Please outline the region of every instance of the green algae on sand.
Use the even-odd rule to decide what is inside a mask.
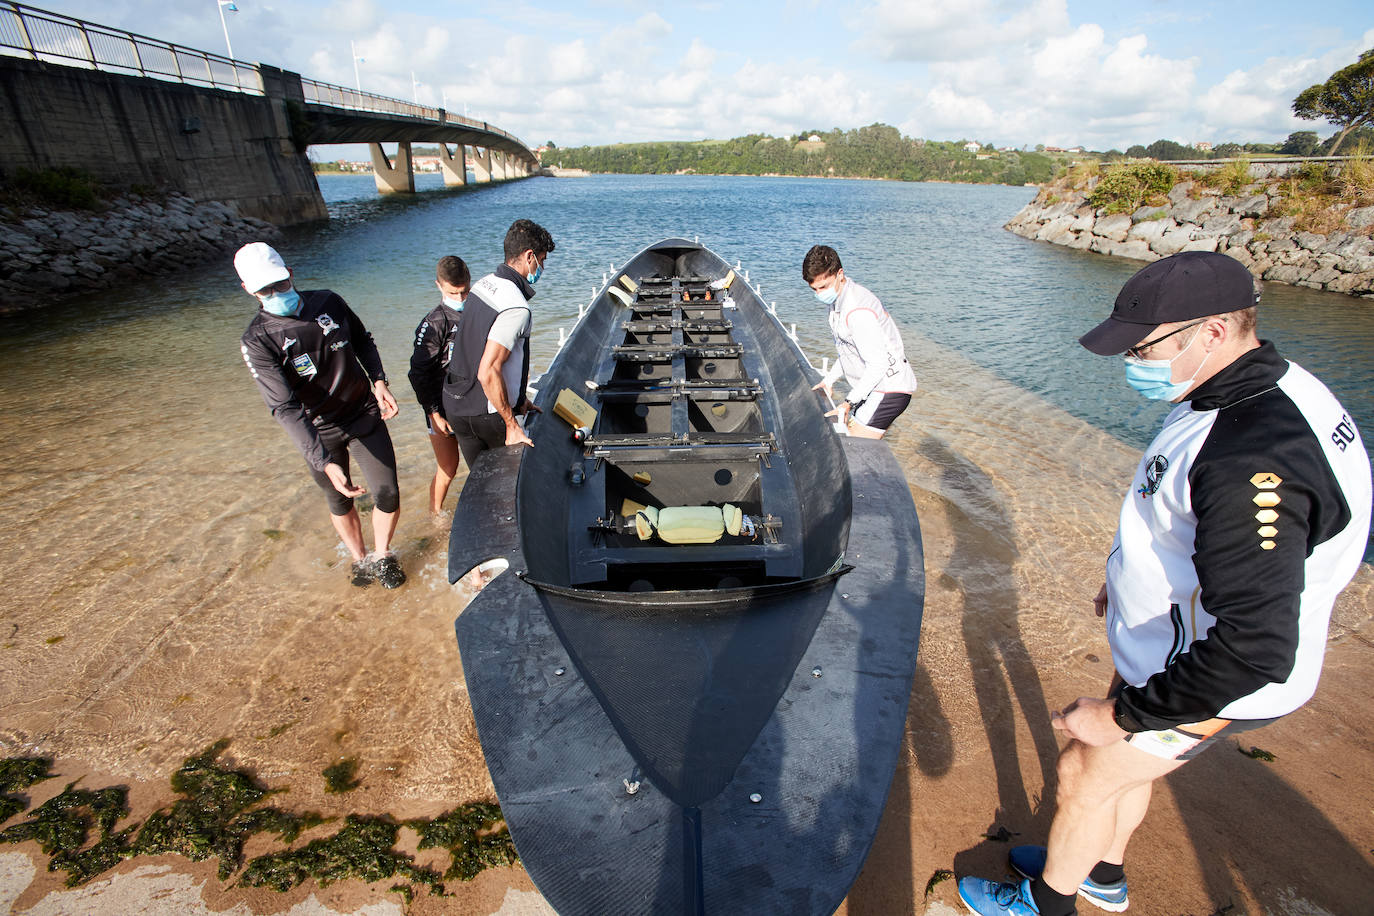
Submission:
[[[34,841],[49,858],[48,871],[65,871],[67,886],[81,886],[123,861],[141,855],[179,854],[196,862],[217,856],[221,881],[241,871],[237,884],[288,890],[310,879],[324,885],[351,878],[368,882],[401,879],[389,888],[410,901],[421,886],[438,895],[445,894],[444,879],[469,880],[487,867],[515,863],[516,854],[497,805],[483,801],[462,805],[436,818],[399,822],[388,816],[347,814],[342,828],[331,836],[315,839],[296,849],[289,848],[305,831],[333,820],[314,812],[299,813],[259,803],[286,789],[268,789],[247,772],[222,764],[219,759],[229,742],[225,738],[186,760],[169,781],[180,798],[169,807],[156,810],[141,824],[118,827],[129,812],[127,787],[79,788],[75,782],[0,832],[0,844]],[[0,762],[0,823],[28,808],[28,803],[16,795],[39,781],[53,778],[51,758],[11,758]],[[442,875],[432,868],[417,866],[411,856],[394,848],[403,825],[420,835],[419,848],[444,848],[450,853],[451,863]],[[276,835],[288,848],[260,855],[244,865],[241,852],[247,839],[262,832]],[[343,781],[350,781],[358,763],[352,758]]]

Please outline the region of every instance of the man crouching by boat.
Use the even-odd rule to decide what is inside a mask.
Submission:
[[[533,325],[528,302],[535,295],[534,284],[542,274],[542,267],[556,245],[547,230],[530,220],[520,219],[511,224],[504,241],[504,263],[472,285],[465,303],[443,389],[443,408],[469,469],[482,451],[507,445],[534,445],[516,418],[539,410],[527,401],[526,391],[529,375],[529,339]]]
[[[832,385],[843,373],[850,388],[845,400],[825,416],[837,416],[854,436],[878,439],[909,405],[917,384],[914,373],[904,355],[903,341],[894,321],[873,293],[846,276],[837,252],[829,246],[815,245],[804,257],[802,272],[804,281],[813,289],[818,300],[829,307],[828,318],[838,353],[835,365],[822,381],[812,388],[832,397]]]
[[[363,588],[377,580],[387,588],[400,587],[407,579],[389,546],[398,520],[399,494],[395,453],[385,422],[398,413],[397,402],[389,390],[378,350],[369,332],[342,298],[330,290],[295,291],[291,273],[278,252],[264,242],[254,242],[240,249],[233,260],[244,289],[258,301],[259,309],[242,337],[241,352],[267,406],[302,453],[317,484],[326,492],[332,524],[352,557],[352,583]],[[375,495],[372,516],[374,552],[368,555],[354,498],[367,491],[352,482],[349,475],[349,444],[357,444],[354,455]]]

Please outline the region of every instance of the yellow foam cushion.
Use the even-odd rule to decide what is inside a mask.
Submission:
[[[720,288],[728,290],[735,278],[735,273],[732,268],[727,274]]]
[[[632,294],[637,292],[638,287],[637,283],[627,276],[622,274],[619,279],[619,282]]]
[[[554,406],[554,413],[574,428],[585,427],[591,428],[594,424],[597,414],[596,410],[573,391],[565,387],[560,391]]]
[[[620,513],[624,518],[629,519],[633,518],[639,511],[643,510],[647,506],[627,498],[623,500]]]
[[[657,508],[649,506],[640,509],[634,516],[635,520],[636,532],[640,540],[647,540],[651,539],[661,514]]]
[[[667,507],[658,512],[657,529],[660,538],[670,544],[698,544],[713,543],[719,540],[725,529],[721,508],[709,506]]]
[[[622,289],[615,287],[609,287],[608,292],[623,305],[627,307],[631,306],[633,300],[631,296]]]
[[[724,504],[721,508],[724,524],[726,532],[732,536],[738,536],[742,528],[743,514],[740,508],[731,504]]]

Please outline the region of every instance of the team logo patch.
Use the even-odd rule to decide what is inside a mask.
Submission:
[[[1275,549],[1278,530],[1274,524],[1278,519],[1278,513],[1273,509],[1283,501],[1277,490],[1282,481],[1279,476],[1271,472],[1259,472],[1250,477],[1250,482],[1258,491],[1252,499],[1253,503],[1261,508],[1254,518],[1261,523],[1257,531],[1260,541],[1260,549],[1267,551]]]
[[[334,330],[338,329],[338,326],[331,316],[326,313],[317,317],[316,322],[321,328],[323,332],[327,335]]]
[[[1139,486],[1138,492],[1142,499],[1147,499],[1152,495],[1156,493],[1169,466],[1168,459],[1162,455],[1156,455],[1148,460],[1145,467],[1145,482]]]
[[[309,378],[313,377],[317,374],[317,370],[308,354],[302,354],[292,359],[292,364],[298,374],[303,378]]]

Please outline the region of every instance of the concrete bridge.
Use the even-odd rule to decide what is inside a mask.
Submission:
[[[241,214],[283,225],[328,217],[306,150],[315,143],[369,143],[377,186],[382,193],[414,192],[411,142],[438,144],[445,185],[466,185],[465,157],[470,149],[476,182],[500,181],[528,177],[540,167],[536,156],[522,141],[499,127],[434,108],[321,82],[263,64],[253,64],[11,2],[0,1],[0,176],[21,169],[80,168],[115,186],[141,185],[179,191],[197,200],[219,200],[235,204]],[[394,160],[383,152],[382,142],[399,144]]]

